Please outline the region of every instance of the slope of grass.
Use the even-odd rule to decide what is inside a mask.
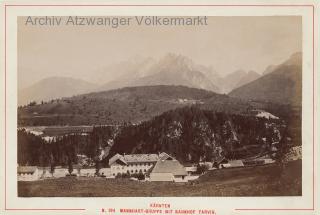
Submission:
[[[211,171],[200,177],[197,181],[184,184],[164,182],[144,182],[130,181],[126,179],[116,179],[88,178],[67,178],[53,179],[31,182],[18,182],[18,195],[21,197],[101,197],[106,196],[113,197],[117,196],[121,197],[128,196],[218,196],[298,196],[302,194],[301,179],[301,174],[302,162],[299,160],[288,163],[283,169],[274,164],[266,166],[259,166],[246,168],[226,169]]]

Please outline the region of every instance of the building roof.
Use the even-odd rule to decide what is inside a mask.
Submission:
[[[37,166],[18,166],[17,171],[19,173],[33,173],[37,170]]]
[[[134,163],[151,162],[156,162],[159,160],[159,156],[156,154],[137,154],[123,155],[117,154],[110,158],[109,161],[109,165],[110,165],[119,160],[121,161],[125,164]]]
[[[163,160],[172,159],[170,160],[175,159],[173,157],[168,154],[164,152],[163,152],[159,154],[159,160]]]
[[[243,160],[231,160],[227,163],[229,163],[231,167],[234,166],[244,166],[243,162],[241,161]]]
[[[157,162],[159,158],[160,157],[156,154],[132,154],[128,155],[125,155],[123,156],[125,161],[128,163],[133,162]]]
[[[126,161],[125,161],[123,156],[119,154],[117,154],[115,155],[109,159],[109,165],[110,165],[117,161],[118,160],[122,161],[124,164],[127,164]]]
[[[152,173],[171,173],[174,175],[187,175],[187,173],[184,167],[178,162],[180,161],[174,160],[159,160],[154,167],[152,171]]]

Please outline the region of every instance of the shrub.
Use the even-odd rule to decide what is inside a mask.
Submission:
[[[198,174],[202,174],[208,170],[209,169],[208,166],[204,165],[197,164],[199,165],[197,165],[197,169],[196,173]]]
[[[67,177],[77,177],[77,175],[75,174],[66,174]]]
[[[143,173],[139,173],[137,176],[137,179],[140,180],[145,180],[145,175]]]

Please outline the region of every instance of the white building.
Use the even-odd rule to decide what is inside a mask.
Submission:
[[[112,176],[111,169],[112,168],[101,168],[99,171],[100,175],[108,177]]]
[[[94,168],[83,168],[82,170],[81,168],[80,175],[81,176],[90,177],[94,177],[96,172],[96,169]]]
[[[195,166],[189,166],[185,167],[185,169],[189,176],[196,174],[197,170],[197,167]]]
[[[37,166],[18,166],[17,171],[18,181],[34,181],[39,179],[39,175]]]
[[[68,169],[68,168],[59,167],[55,167],[53,174],[53,177],[57,178],[64,177],[68,174],[69,174]],[[72,171],[75,172],[75,170]]]
[[[221,164],[221,166],[226,167],[234,168],[235,167],[244,167],[244,165],[242,161],[243,160],[229,160],[227,164]]]
[[[158,160],[162,160],[173,159],[171,156],[163,152],[164,153],[158,154],[139,154],[123,155],[117,154],[110,158],[109,163],[111,171],[111,176],[115,176],[119,174],[134,174],[141,173],[146,174],[148,170],[149,170],[155,165]]]

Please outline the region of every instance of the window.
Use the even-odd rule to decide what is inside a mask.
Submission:
[[[146,172],[146,169],[144,169],[144,172]]]

